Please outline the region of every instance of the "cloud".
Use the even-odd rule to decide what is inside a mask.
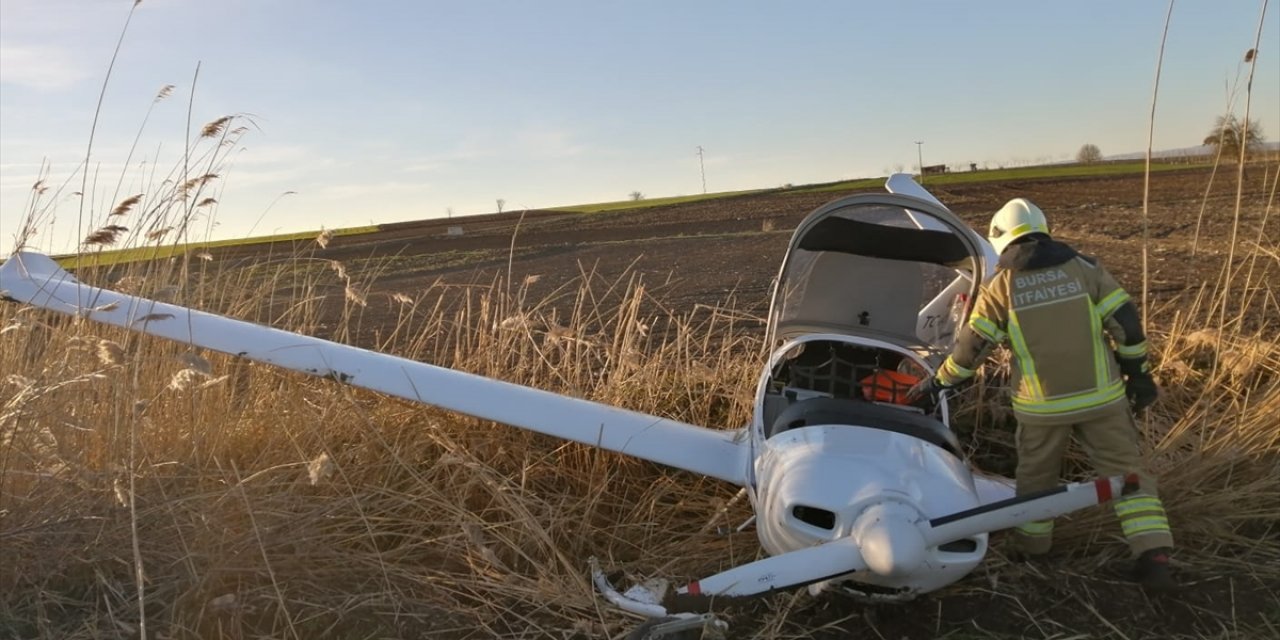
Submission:
[[[327,200],[350,199],[371,199],[375,201],[404,196],[422,194],[432,189],[428,183],[413,181],[383,181],[379,182],[360,182],[327,184],[315,190],[316,197]]]
[[[436,172],[447,167],[447,162],[442,160],[432,160],[428,159],[416,160],[411,159],[399,169],[404,173],[417,174],[427,174]]]
[[[576,142],[574,133],[561,129],[527,129],[516,134],[515,139],[521,151],[530,156],[537,158],[564,158],[582,155],[589,149],[586,145]]]
[[[90,72],[78,64],[67,50],[46,46],[27,46],[4,44],[0,46],[0,83],[46,91],[61,90],[74,85],[90,76]]]

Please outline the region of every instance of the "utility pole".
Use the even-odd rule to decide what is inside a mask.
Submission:
[[[700,170],[703,194],[707,193],[705,176],[704,159],[704,149],[700,144],[697,148],[697,152],[699,159]]]
[[[925,179],[925,172],[923,163],[922,158],[922,149],[923,141],[914,141],[917,146],[918,154],[918,165],[920,173],[920,182],[923,186]]]

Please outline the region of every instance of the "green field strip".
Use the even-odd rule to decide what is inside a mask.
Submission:
[[[1077,164],[1023,167],[928,175],[923,182],[925,187],[1008,181],[1097,177],[1139,174],[1146,170],[1145,161],[1131,161],[1082,165]],[[109,250],[96,253],[69,254],[54,257],[64,268],[71,269],[84,266],[104,266],[137,261],[171,257],[190,252],[217,248],[314,239],[320,231],[307,231],[267,236]],[[620,212],[769,192],[786,193],[811,193],[856,191],[882,188],[886,177],[876,177],[826,183],[767,189],[757,189],[567,206],[542,209],[546,211],[587,214]],[[1212,163],[1175,163],[1161,162],[1150,165],[1153,173],[1208,168]],[[366,234],[380,231],[379,224],[330,230],[335,237]]]
[[[254,245],[277,242],[288,242],[312,240],[319,236],[320,231],[305,231],[265,236],[261,236],[186,243],[143,246],[109,250],[98,252],[52,256],[63,268],[70,269],[92,266],[107,266],[124,263],[173,257],[192,252],[219,248]],[[329,230],[334,237],[352,236],[378,232],[381,228],[378,224]]]
[[[679,196],[578,205],[548,208],[541,210],[571,213],[581,213],[586,214],[648,208],[669,205],[717,199],[766,192],[772,189],[753,189],[749,190],[722,192],[684,196]]]
[[[1141,161],[1081,165],[1037,166],[950,173],[926,176],[922,184],[927,187],[937,185],[977,184],[986,182],[1112,176],[1139,174],[1145,172],[1145,162]],[[787,191],[795,193],[860,190],[882,186],[887,178],[870,178],[800,187]],[[1210,163],[1153,163],[1150,168],[1153,173],[1169,171],[1203,169],[1213,165]]]

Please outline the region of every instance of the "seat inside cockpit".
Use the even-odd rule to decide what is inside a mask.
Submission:
[[[816,425],[848,425],[889,430],[920,438],[960,456],[960,448],[955,435],[939,420],[906,403],[906,392],[925,372],[914,360],[895,350],[839,340],[812,340],[798,344],[780,359],[773,369],[763,401],[763,423],[768,438],[788,430]]]

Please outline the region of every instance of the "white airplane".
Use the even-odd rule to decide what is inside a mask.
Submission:
[[[0,295],[8,299],[388,394],[396,397],[583,443],[715,478],[744,488],[754,509],[756,529],[766,557],[674,589],[638,585],[620,594],[592,559],[594,582],[610,603],[660,622],[648,624],[650,636],[721,623],[703,612],[739,598],[806,586],[815,594],[832,587],[878,601],[906,600],[956,582],[981,562],[987,550],[989,532],[1068,513],[1137,489],[1135,475],[1071,484],[1034,495],[1014,497],[1010,481],[974,473],[949,427],[945,395],[931,415],[902,401],[911,382],[935,372],[954,341],[954,333],[996,260],[989,244],[904,173],[889,178],[887,194],[861,194],[838,199],[815,210],[796,228],[774,287],[766,338],[773,352],[759,378],[751,424],[731,430],[698,426],[487,378],[173,305],[84,285],[43,254],[18,251],[0,267]]]

